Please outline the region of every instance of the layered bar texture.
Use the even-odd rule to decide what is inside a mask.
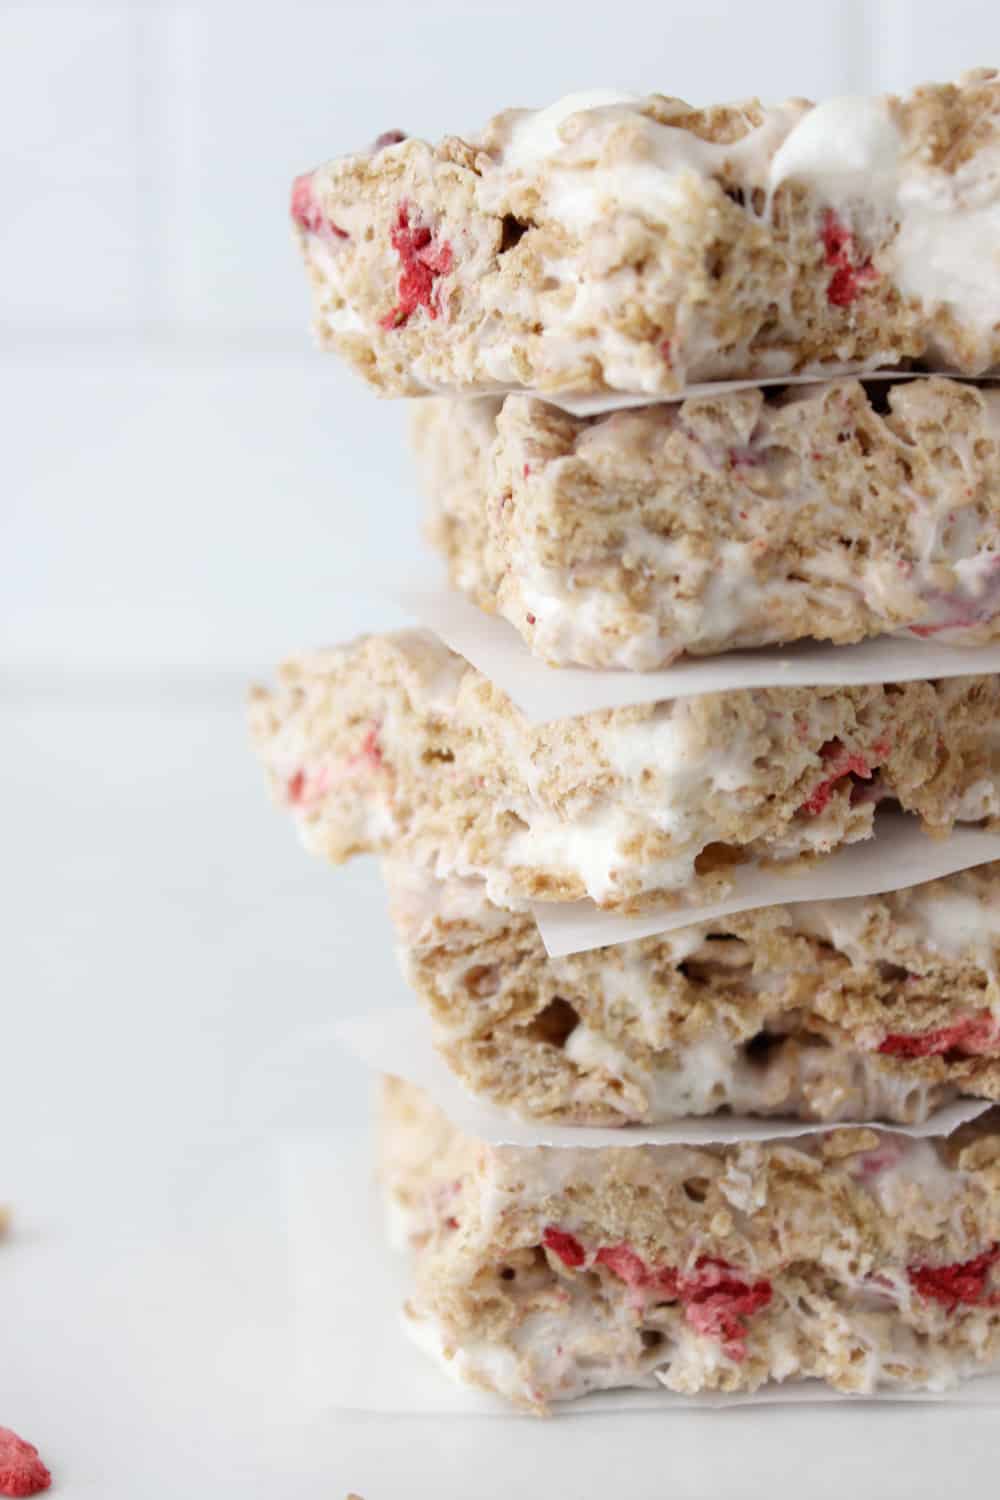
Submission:
[[[755,859],[787,865],[872,836],[877,803],[889,799],[918,816],[928,834],[944,835],[958,821],[993,820],[1000,811],[1000,679],[994,676],[901,684],[737,691],[649,704],[532,726],[494,685],[425,631],[405,631],[291,659],[282,669],[276,690],[257,689],[250,705],[254,740],[278,800],[291,810],[307,847],[337,862],[362,852],[396,853],[441,878],[476,876],[499,906],[588,896],[605,907],[630,908],[646,898],[714,900],[730,890],[733,864]]]
[[[391,1080],[383,1097],[381,1173],[394,1228],[414,1251],[414,1290],[405,1312],[411,1334],[454,1375],[536,1412],[593,1391],[638,1386],[684,1393],[754,1391],[769,1382],[812,1379],[849,1393],[947,1388],[1000,1358],[1000,1123],[996,1110],[946,1140],[917,1141],[861,1127],[789,1140],[699,1147],[653,1146],[601,1150],[494,1147],[461,1136],[417,1089]]]
[[[532,916],[502,910],[487,901],[479,880],[432,881],[423,870],[389,861],[386,871],[403,972],[432,1018],[435,1044],[453,1071],[478,1097],[524,1117],[572,1125],[650,1124],[722,1112],[827,1121],[918,1122],[962,1094],[1000,1100],[1000,865],[987,866],[888,895],[766,908],[564,958],[547,957]]]
[[[808,638],[845,644],[889,633],[971,646],[1000,636],[1000,392],[935,378],[890,385],[846,380],[824,386],[730,392],[580,419],[529,396],[477,401],[433,400],[413,403],[413,439],[423,484],[431,502],[429,538],[448,563],[452,581],[478,605],[509,620],[537,655],[552,663],[647,670],[667,665],[683,652],[701,654]]]
[[[772,108],[756,103],[698,109],[659,94],[640,99],[605,91],[569,97],[542,111],[512,110],[495,117],[477,137],[448,137],[436,146],[391,131],[362,153],[341,158],[295,180],[291,211],[313,286],[316,334],[384,393],[411,395],[431,390],[480,393],[502,387],[558,392],[673,394],[690,382],[872,366],[916,357],[964,373],[982,373],[1000,360],[1000,187],[998,135],[1000,84],[994,71],[979,71],[952,85],[922,87],[906,98],[840,99],[816,107],[800,99]]]

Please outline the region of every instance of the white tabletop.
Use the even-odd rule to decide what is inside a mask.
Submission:
[[[621,1497],[626,1500],[738,1497],[881,1500],[989,1490],[1000,1454],[1000,1413],[988,1408],[893,1405],[569,1416],[545,1422],[516,1418],[338,1413],[303,1397],[292,1372],[292,1293],[275,1162],[283,1142],[359,1124],[367,1108],[368,1079],[327,1049],[314,1057],[294,1042],[339,1012],[398,1002],[399,992],[376,866],[366,861],[332,873],[301,853],[286,822],[271,808],[245,743],[239,681],[151,683],[134,680],[7,685],[1,746],[8,916],[0,1116],[0,1200],[13,1204],[16,1233],[0,1250],[0,1421],[39,1445],[66,1500],[174,1500],[181,1495],[277,1500],[358,1493],[366,1500]]]

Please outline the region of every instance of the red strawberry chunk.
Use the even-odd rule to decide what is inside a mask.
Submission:
[[[0,1495],[12,1497],[25,1497],[34,1495],[48,1489],[51,1484],[51,1474],[39,1456],[37,1448],[22,1439],[9,1429],[0,1426]]]
[[[449,242],[436,245],[429,227],[411,225],[409,205],[404,201],[398,208],[396,222],[390,234],[391,243],[399,259],[401,269],[397,287],[397,306],[380,321],[384,329],[403,327],[418,308],[425,307],[432,320],[438,316],[439,308],[434,297],[435,282],[453,268],[453,253]]]
[[[649,1267],[629,1244],[601,1247],[594,1256],[594,1263],[605,1266],[633,1291],[648,1291],[664,1300],[679,1300],[683,1306],[685,1319],[698,1333],[719,1339],[726,1356],[740,1363],[746,1356],[746,1320],[772,1300],[771,1282],[765,1279],[748,1282],[725,1261],[714,1257],[700,1257],[692,1273],[684,1274],[671,1267]]]
[[[548,1226],[543,1233],[543,1245],[562,1260],[564,1264],[572,1268],[583,1266],[586,1256],[583,1246],[575,1236],[554,1226]]]
[[[863,284],[878,279],[878,274],[868,257],[860,262],[856,259],[854,237],[832,210],[827,210],[822,222],[821,235],[827,265],[833,268],[833,274],[827,288],[827,299],[833,305],[845,307],[850,305],[860,293]]]
[[[746,1320],[773,1300],[770,1280],[761,1279],[748,1283],[723,1260],[711,1257],[700,1257],[693,1275],[680,1278],[679,1287],[681,1297],[685,1304],[685,1318],[698,1332],[719,1338],[726,1356],[740,1363],[746,1356]]]
[[[595,1262],[603,1264],[630,1287],[653,1290],[659,1293],[667,1300],[676,1299],[678,1291],[677,1272],[672,1268],[649,1268],[639,1255],[626,1243],[615,1246],[603,1247],[595,1254]]]
[[[1000,1306],[1000,1293],[985,1291],[990,1271],[1000,1256],[1000,1243],[994,1243],[990,1248],[971,1260],[938,1267],[919,1265],[909,1266],[907,1273],[911,1284],[920,1297],[942,1303],[949,1311],[953,1311],[960,1305]]]
[[[286,786],[286,793],[289,803],[294,805],[302,801],[305,789],[306,780],[304,772],[299,768],[288,780]]]
[[[291,215],[295,223],[305,231],[316,234],[326,233],[342,239],[350,238],[348,233],[323,214],[315,195],[313,187],[313,174],[306,173],[294,178],[291,195]]]
[[[818,816],[826,809],[837,784],[850,775],[855,775],[867,780],[871,780],[872,768],[868,761],[859,753],[846,751],[839,741],[834,740],[822,745],[820,753],[822,758],[829,763],[828,774],[801,805],[799,810],[810,816]],[[885,754],[885,748],[880,743],[872,748],[877,754]]]
[[[984,1011],[957,1022],[950,1026],[937,1028],[920,1033],[888,1033],[877,1048],[880,1054],[902,1058],[915,1058],[946,1055],[952,1053],[962,1056],[984,1055],[1000,1051],[1000,1027],[989,1012]]]

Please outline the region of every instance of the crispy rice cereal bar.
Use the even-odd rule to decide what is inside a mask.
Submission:
[[[731,864],[755,857],[787,863],[871,836],[877,801],[889,797],[920,817],[929,834],[946,834],[956,820],[977,822],[1000,814],[1000,741],[996,733],[1000,678],[989,676],[902,684],[736,691],[617,709],[533,727],[495,686],[425,631],[405,631],[295,658],[283,667],[276,690],[257,689],[251,707],[252,733],[277,799],[291,810],[307,847],[337,862],[360,852],[395,852],[439,876],[480,876],[497,905],[588,896],[606,907],[627,907],[647,896],[712,899],[731,889]]]
[[[578,1125],[648,1124],[721,1111],[826,1121],[875,1119],[914,1124],[963,1093],[1000,1100],[1000,865],[987,866],[889,895],[766,908],[566,958],[548,958],[533,919],[489,904],[478,880],[432,881],[423,870],[390,860],[386,870],[403,971],[432,1017],[435,1045],[458,1077],[478,1096],[525,1117]]]
[[[640,99],[604,91],[569,97],[543,111],[509,110],[468,140],[451,136],[436,146],[391,131],[362,153],[341,158],[295,179],[290,208],[313,288],[317,336],[384,393],[479,392],[520,386],[552,392],[624,391],[662,397],[698,381],[865,367],[916,357],[966,373],[982,373],[1000,360],[1000,171],[1000,80],[984,69],[952,85],[930,85],[905,98],[839,99],[817,106],[799,99],[771,108],[756,102],[699,109],[659,94]]]
[[[770,1381],[810,1378],[850,1393],[944,1388],[995,1363],[1000,1354],[1000,1124],[996,1110],[945,1140],[919,1141],[862,1127],[767,1143],[586,1149],[492,1147],[459,1135],[419,1090],[389,1080],[383,1098],[381,1176],[395,1230],[414,1252],[414,1291],[405,1313],[412,1335],[455,1376],[536,1412],[593,1391],[640,1386],[683,1393],[753,1391]]]
[[[508,619],[537,655],[552,663],[647,670],[667,665],[681,653],[704,654],[806,638],[848,643],[889,632],[975,645],[1000,637],[1000,391],[933,378],[890,386],[843,381],[825,386],[731,392],[578,420],[532,397],[413,403],[413,438],[424,487],[431,500],[429,539],[447,559],[453,582],[479,605]]]

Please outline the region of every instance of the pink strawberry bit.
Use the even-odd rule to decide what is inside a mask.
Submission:
[[[604,1266],[626,1284],[633,1294],[643,1292],[667,1301],[681,1301],[685,1319],[698,1333],[719,1339],[725,1354],[737,1363],[746,1357],[746,1319],[769,1304],[773,1295],[770,1281],[766,1279],[748,1282],[723,1259],[703,1256],[698,1259],[692,1272],[683,1274],[671,1267],[649,1267],[629,1244],[601,1247],[594,1256],[594,1263]]]
[[[846,751],[839,740],[825,742],[820,751],[821,758],[828,763],[828,773],[798,809],[809,816],[818,816],[824,812],[830,801],[836,786],[845,778],[854,775],[870,781],[873,773],[872,765],[859,753]],[[882,740],[872,747],[872,754],[878,758],[883,758],[889,748]]]
[[[286,782],[286,797],[290,805],[297,806],[317,801],[325,795],[329,788],[330,780],[329,771],[324,767],[313,773],[308,773],[300,768]]]
[[[379,739],[380,725],[373,720],[369,725],[363,737],[359,751],[349,759],[348,764],[350,768],[361,768],[374,771],[382,770],[384,763],[384,758]]]
[[[659,345],[659,350],[664,361],[669,366],[673,364],[672,352],[672,340],[669,338],[664,338]]]
[[[728,450],[728,459],[730,467],[734,468],[749,467],[759,467],[764,461],[762,452],[748,445],[743,446],[734,446]]]
[[[286,786],[286,796],[290,804],[296,805],[302,801],[306,782],[305,774],[300,768],[288,780]]]
[[[726,1355],[735,1362],[742,1362],[746,1356],[747,1319],[771,1302],[773,1293],[770,1281],[763,1278],[750,1283],[734,1272],[726,1261],[711,1257],[700,1257],[694,1274],[679,1279],[680,1296],[685,1305],[685,1320],[700,1333],[718,1338]]]
[[[312,173],[306,173],[294,178],[291,195],[291,215],[295,223],[304,231],[315,234],[325,233],[341,239],[349,239],[348,233],[325,216],[319,206],[314,190]]]
[[[373,723],[369,728],[363,740],[361,754],[365,761],[374,769],[381,769],[383,762],[383,756],[378,737],[378,730],[379,726]]]
[[[879,279],[869,257],[858,263],[855,251],[854,236],[838,218],[832,209],[828,209],[823,218],[821,232],[826,264],[834,270],[827,288],[827,299],[833,306],[848,307],[860,293],[864,283]]]
[[[401,269],[397,287],[398,302],[395,308],[379,322],[384,330],[403,327],[418,308],[424,307],[432,319],[436,319],[440,310],[435,294],[435,283],[452,270],[453,254],[450,243],[436,244],[429,227],[420,225],[411,225],[409,204],[405,201],[399,205],[396,221],[389,237],[399,259]]]
[[[37,1494],[48,1489],[51,1484],[51,1473],[41,1459],[36,1447],[21,1438],[8,1428],[0,1427],[0,1495],[11,1497],[25,1497]]]
[[[994,1307],[1000,1305],[1000,1292],[987,1292],[987,1284],[991,1269],[1000,1257],[1000,1243],[994,1243],[990,1248],[971,1260],[938,1267],[923,1265],[913,1265],[907,1268],[908,1278],[916,1293],[925,1299],[939,1302],[952,1312],[960,1305],[985,1306]]]
[[[914,1034],[888,1033],[876,1049],[880,1054],[906,1059],[954,1054],[957,1058],[993,1054],[1000,1050],[1000,1026],[988,1011],[983,1011],[951,1025]]]
[[[542,1237],[543,1245],[559,1258],[567,1267],[574,1268],[584,1266],[586,1254],[580,1241],[570,1233],[553,1226],[547,1226]]]
[[[881,1141],[878,1147],[859,1156],[852,1166],[852,1174],[867,1180],[872,1179],[897,1166],[905,1154],[904,1148],[900,1142],[890,1139]]]
[[[631,1288],[658,1292],[665,1300],[675,1300],[678,1294],[678,1273],[672,1268],[661,1269],[648,1267],[637,1253],[626,1242],[616,1246],[604,1247],[598,1250],[594,1258],[596,1263],[604,1265]]]

